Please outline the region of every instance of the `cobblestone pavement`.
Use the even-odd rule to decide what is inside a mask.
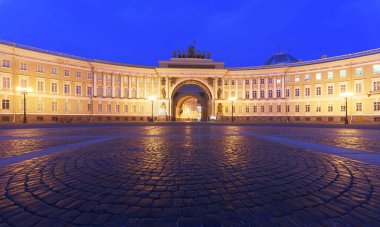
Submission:
[[[0,142],[13,141],[27,137],[33,143],[42,144],[41,149],[58,146],[57,141],[64,141],[69,144],[84,137],[88,140],[103,138],[102,142],[72,148],[29,159],[21,160],[0,169],[0,226],[175,226],[235,226],[266,225],[295,226],[314,225],[339,226],[354,225],[380,226],[380,166],[325,153],[313,151],[271,141],[255,135],[267,135],[290,138],[298,136],[304,138],[315,136],[330,135],[331,139],[355,136],[359,139],[378,140],[379,130],[362,129],[349,132],[345,129],[331,129],[259,126],[255,125],[237,126],[202,124],[148,125],[110,125],[82,126],[67,128],[39,128],[23,129],[21,134],[15,129],[0,130]],[[0,154],[20,154],[39,145],[21,145],[14,146],[15,152],[11,153],[2,147]],[[370,143],[368,147],[362,144],[363,152],[374,150]],[[374,157],[380,156],[373,151]]]

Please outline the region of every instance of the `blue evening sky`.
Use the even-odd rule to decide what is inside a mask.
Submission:
[[[316,59],[325,54],[332,56],[366,50],[380,47],[380,0],[254,0],[248,1],[236,0],[232,1],[224,0],[213,1],[201,0],[182,1],[178,0],[31,0],[0,0],[0,39],[27,45],[84,57],[134,64],[157,65],[159,60],[168,60],[174,50],[183,49],[197,39],[197,48],[211,52],[214,60],[225,62],[226,66],[244,66],[261,65],[273,54],[280,50],[288,52],[298,59],[307,60]]]

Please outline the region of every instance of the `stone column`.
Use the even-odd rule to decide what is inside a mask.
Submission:
[[[274,92],[273,96],[274,98],[278,98],[277,95],[277,79],[275,76],[273,83],[274,81],[273,91],[274,89],[273,93]]]
[[[112,88],[111,97],[113,97],[114,99],[115,95],[115,84],[114,77],[115,77],[112,73],[111,76],[111,90]]]
[[[268,98],[268,78],[266,78],[264,79],[265,85],[265,98]]]
[[[93,77],[93,96],[95,96],[96,98],[97,94],[97,76],[96,72],[94,72]]]
[[[147,84],[146,80],[146,76],[144,76],[144,98],[147,98],[147,88],[146,84]]]
[[[106,87],[107,89],[106,82],[107,77],[106,79],[107,75],[105,74],[101,74],[103,75],[102,80],[103,78],[102,82],[103,92],[102,96],[105,97],[106,97],[106,89],[107,91]]]
[[[131,83],[131,77],[132,76],[128,75],[128,98],[132,97],[131,96],[131,88],[132,90]]]
[[[136,98],[139,98],[139,79],[141,78],[137,77],[136,78]]]
[[[243,98],[245,101],[246,97],[246,93],[245,95],[246,91],[246,79],[243,79]]]
[[[257,86],[258,88],[257,93],[258,99],[261,99],[261,79],[259,78],[257,78]]]
[[[121,74],[120,77],[120,98],[123,98],[124,96],[124,75]]]
[[[214,80],[214,95],[213,93],[214,97],[215,101],[218,97],[217,96],[218,85],[217,81],[218,83],[218,79],[217,76]]]
[[[223,77],[222,82],[222,98],[225,99],[225,95],[224,92],[225,94],[224,84],[225,82]]]
[[[253,99],[253,79],[250,79],[250,97],[249,95],[250,99]]]
[[[282,85],[281,98],[285,98],[285,75],[284,75],[281,77]]]

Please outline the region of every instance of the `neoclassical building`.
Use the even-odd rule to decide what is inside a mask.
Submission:
[[[155,121],[197,120],[212,121],[231,121],[232,113],[236,122],[315,122],[344,123],[346,111],[350,123],[380,123],[380,49],[308,61],[299,61],[287,53],[276,54],[270,58],[261,66],[226,68],[222,62],[216,62],[211,59],[209,54],[196,51],[193,45],[185,52],[174,52],[171,60],[161,61],[157,67],[133,65],[83,58],[25,46],[5,41],[0,41],[0,94],[1,106],[0,110],[1,122],[23,122],[25,97],[25,110],[28,122],[66,122],[149,121],[153,115]]]

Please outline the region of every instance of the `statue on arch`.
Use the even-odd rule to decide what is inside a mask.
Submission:
[[[162,88],[161,93],[163,99],[167,98],[166,97],[166,92],[165,88]]]
[[[217,93],[217,99],[221,99],[222,89],[220,88],[218,88]]]

